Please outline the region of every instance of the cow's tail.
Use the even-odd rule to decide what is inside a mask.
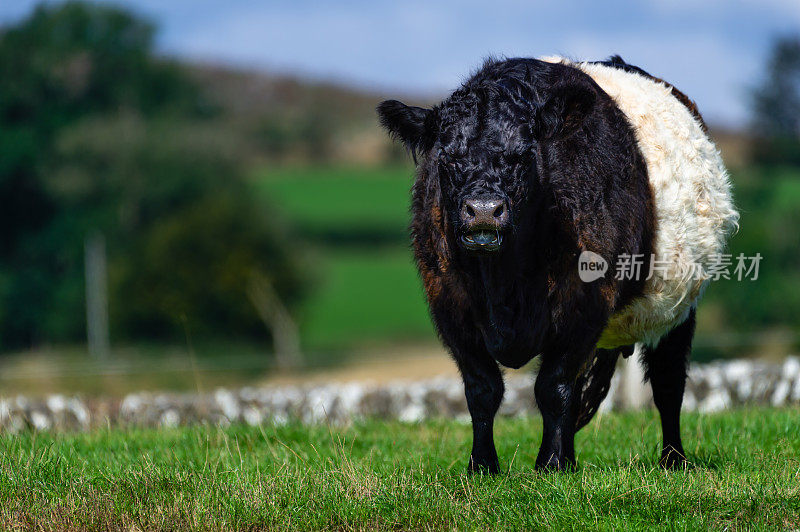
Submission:
[[[576,432],[589,423],[596,413],[600,405],[609,392],[612,377],[614,373],[618,359],[620,355],[626,358],[633,353],[634,345],[611,349],[597,349],[593,361],[578,383],[581,392],[580,399],[579,412],[576,421]]]

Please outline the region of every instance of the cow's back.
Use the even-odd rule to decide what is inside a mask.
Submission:
[[[599,342],[599,347],[610,348],[637,342],[656,343],[663,334],[684,320],[701,295],[709,280],[708,270],[725,248],[727,238],[737,226],[738,216],[732,201],[730,181],[718,150],[706,133],[704,125],[694,111],[673,94],[673,88],[645,74],[604,63],[573,63],[558,59],[585,72],[613,99],[626,116],[635,133],[640,150],[645,159],[655,204],[656,224],[653,246],[655,266],[652,277],[646,281],[643,294],[612,316]]]

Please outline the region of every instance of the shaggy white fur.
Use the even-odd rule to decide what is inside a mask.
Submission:
[[[574,63],[561,58],[545,58],[551,62],[561,61],[585,72],[612,98],[627,117],[635,132],[640,150],[645,158],[655,202],[656,223],[654,245],[654,256],[656,264],[665,268],[655,268],[644,289],[644,294],[612,316],[598,343],[598,347],[611,348],[640,342],[655,346],[664,334],[685,320],[691,308],[696,305],[710,279],[709,273],[724,251],[728,236],[737,229],[739,215],[733,204],[730,181],[718,150],[688,109],[674,96],[666,85],[638,74],[603,65],[590,63]],[[610,265],[609,274],[615,273],[616,265]]]

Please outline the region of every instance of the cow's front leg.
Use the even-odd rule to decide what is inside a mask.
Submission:
[[[483,351],[472,353],[453,353],[464,381],[466,399],[472,421],[473,435],[473,443],[468,468],[469,473],[482,472],[494,474],[499,472],[499,464],[493,438],[493,424],[495,416],[503,397],[504,389],[502,375],[497,363]]]
[[[537,404],[543,418],[543,438],[536,462],[537,469],[564,470],[575,466],[574,438],[576,430],[576,422],[579,411],[579,400],[578,377],[585,361],[592,353],[587,353],[585,357],[563,356],[545,354],[535,385],[535,393]]]

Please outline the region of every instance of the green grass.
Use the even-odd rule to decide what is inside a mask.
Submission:
[[[237,426],[224,429],[198,427],[167,430],[106,431],[67,435],[33,434],[0,437],[0,526],[6,528],[175,530],[180,529],[609,529],[624,530],[793,529],[800,527],[800,413],[789,410],[746,410],[711,415],[685,414],[684,437],[692,469],[668,473],[656,466],[659,434],[655,413],[604,416],[582,431],[577,440],[579,472],[543,475],[532,470],[541,432],[539,419],[499,420],[496,439],[505,473],[493,478],[467,477],[464,472],[471,428],[449,420],[413,424],[366,422],[345,428],[287,426],[256,428]]]
[[[374,168],[311,167],[288,167],[262,171],[257,174],[255,184],[267,202],[281,211],[309,242],[316,246],[318,282],[298,313],[303,346],[312,352],[405,341],[426,342],[435,339],[409,246],[408,231],[410,194],[413,172],[412,167]]]
[[[413,169],[409,167],[376,168],[306,167],[266,170],[257,175],[257,185],[269,201],[288,216],[304,232],[315,235],[375,234],[385,233],[390,238],[405,240],[409,219],[410,188],[413,181]]]
[[[322,254],[321,270],[324,274],[312,297],[306,301],[301,314],[301,333],[306,346],[342,347],[355,342],[365,343],[385,341],[434,340],[433,329],[424,299],[422,287],[408,249],[381,248],[373,250],[361,249],[330,250]]]

